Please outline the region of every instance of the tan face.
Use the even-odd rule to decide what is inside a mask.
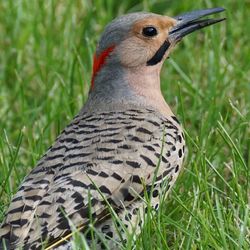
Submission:
[[[171,28],[176,24],[176,20],[168,17],[162,16],[155,16],[151,17],[145,18],[134,23],[131,30],[128,35],[128,36],[117,48],[120,59],[122,65],[128,67],[136,67],[142,65],[146,65],[147,61],[148,61],[154,56],[157,51],[168,37],[168,33]],[[168,55],[168,50],[163,59]]]

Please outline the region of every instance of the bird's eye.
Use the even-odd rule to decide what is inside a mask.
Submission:
[[[147,26],[149,27],[144,27],[142,31],[142,34],[147,37],[152,37],[157,35],[158,33],[156,28],[152,26]]]

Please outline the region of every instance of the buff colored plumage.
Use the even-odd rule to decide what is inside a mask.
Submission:
[[[204,16],[222,11],[222,7],[193,12],[172,18],[149,13],[134,13],[117,18],[107,26],[101,38],[97,48],[93,70],[92,85],[88,100],[80,112],[58,137],[32,171],[23,181],[18,191],[13,198],[0,230],[0,238],[9,249],[15,249],[19,247],[26,249],[41,249],[45,246],[50,247],[53,243],[70,234],[71,224],[85,232],[90,221],[90,212],[97,229],[107,237],[112,239],[109,244],[111,248],[118,249],[113,240],[117,241],[121,240],[118,236],[107,205],[107,200],[131,233],[134,226],[136,234],[140,233],[140,227],[144,224],[139,214],[145,212],[145,204],[139,196],[144,196],[146,192],[152,191],[151,206],[157,211],[161,195],[168,192],[173,185],[181,169],[185,150],[185,143],[182,129],[178,121],[165,101],[160,90],[160,71],[163,63],[175,45],[183,36],[196,30],[222,20],[222,19],[197,20]],[[63,242],[62,246],[56,246],[52,249],[71,249],[71,243]],[[121,233],[126,243],[125,232],[121,229]],[[165,179],[167,186],[161,185]],[[92,239],[87,237],[90,245]],[[100,249],[102,244],[98,242]]]

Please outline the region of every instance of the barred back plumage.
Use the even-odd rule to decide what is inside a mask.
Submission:
[[[57,138],[54,144],[41,159],[31,173],[27,176],[14,196],[0,229],[0,249],[5,246],[9,249],[41,249],[48,246],[52,249],[72,249],[70,237],[61,246],[55,245],[63,236],[70,236],[72,228],[77,228],[85,233],[89,244],[97,242],[98,246],[102,249],[102,242],[88,235],[86,231],[94,219],[94,228],[105,235],[109,239],[113,239],[108,242],[111,249],[118,249],[116,243],[125,242],[127,232],[122,229],[117,233],[115,222],[111,218],[110,207],[116,212],[118,217],[124,224],[128,232],[139,234],[144,221],[140,214],[148,213],[144,203],[144,199],[150,191],[150,204],[156,212],[159,206],[159,202],[163,194],[168,192],[175,182],[181,169],[184,155],[185,145],[182,129],[162,95],[160,81],[160,71],[164,61],[178,42],[189,33],[225,19],[199,19],[205,16],[223,11],[223,7],[204,10],[191,12],[172,18],[151,13],[133,13],[119,17],[110,23],[103,32],[94,57],[91,85],[88,99],[81,111]]]
[[[166,118],[153,109],[135,109],[121,110],[91,114],[86,113],[76,117],[70,125],[66,127],[55,143],[42,158],[35,169],[26,177],[19,190],[13,199],[0,232],[1,237],[11,240],[10,248],[15,249],[20,242],[24,242],[24,249],[41,249],[41,240],[49,239],[49,243],[70,232],[70,220],[76,227],[88,224],[89,200],[88,194],[91,195],[92,216],[95,219],[108,213],[105,202],[96,188],[95,184],[116,211],[123,209],[124,204],[128,208],[138,197],[130,190],[135,190],[139,194],[143,192],[143,181],[149,186],[160,158],[161,162],[157,177],[158,182],[165,178],[171,178],[169,185],[174,182],[181,168],[184,151],[184,141],[183,134],[175,117]],[[163,150],[161,155],[162,146]]]

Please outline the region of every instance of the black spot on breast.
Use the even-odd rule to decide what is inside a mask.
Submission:
[[[181,157],[182,159],[182,149],[179,149],[178,154],[180,159]]]
[[[150,135],[152,134],[152,132],[142,127],[141,127],[137,129],[137,132],[139,132]]]
[[[49,181],[45,179],[40,179],[42,180],[39,180],[35,182],[32,183],[34,184],[49,184]]]
[[[61,197],[60,197],[55,201],[58,203],[64,203],[65,201],[66,200]]]
[[[114,232],[110,231],[106,233],[106,236],[109,238],[113,238],[113,233]]]
[[[140,139],[140,138],[136,136],[132,136],[130,139],[131,141],[138,142],[142,142],[140,143],[144,142],[144,141]]]
[[[124,140],[111,139],[103,142],[106,143],[112,143],[116,144],[121,142]]]
[[[137,126],[133,125],[129,125],[124,128],[128,130],[135,128]]]
[[[158,196],[159,194],[158,190],[156,189],[155,189],[152,194],[154,198]]]
[[[112,193],[111,192],[106,186],[102,185],[99,189],[102,193],[105,193],[111,195]]]
[[[116,133],[111,133],[103,134],[102,137],[111,137],[111,138],[120,134],[119,132],[114,132]],[[90,139],[92,139],[91,137]]]
[[[148,145],[144,145],[142,146],[150,151],[155,151],[155,150],[152,146]]]
[[[139,210],[139,207],[138,209],[137,207],[133,209],[132,212],[135,216],[138,212]]]
[[[175,173],[177,173],[179,170],[179,165],[177,165],[175,169]]]
[[[69,173],[64,173],[66,174],[63,174],[55,176],[53,181],[58,181],[56,180],[61,179],[65,177],[69,176]]]
[[[103,226],[102,227],[101,229],[102,231],[103,232],[107,231],[110,227],[111,226],[107,224]]]
[[[156,164],[153,163],[151,159],[144,155],[140,155],[140,156],[147,164],[148,165],[154,167],[156,167]]]
[[[134,200],[134,196],[132,196],[129,192],[127,188],[122,188],[120,191],[122,194],[124,198],[124,201],[130,201]]]
[[[115,165],[121,164],[124,162],[120,160],[114,160],[110,162],[113,164],[117,164]]]
[[[69,159],[79,158],[83,158],[88,156],[92,154],[93,153],[81,153],[79,154],[71,154],[67,155],[64,159],[65,161]]]
[[[128,221],[132,219],[132,215],[129,213],[128,212],[125,216],[125,220]]]
[[[117,147],[120,149],[131,149],[131,146],[126,144],[124,144],[120,146]]]
[[[83,196],[78,192],[74,192],[76,193],[73,193],[71,197],[74,199],[75,203],[78,203],[76,204],[81,203],[83,202]]]
[[[24,212],[23,211],[25,207],[25,205],[18,207],[13,209],[8,212],[8,214],[12,214],[20,212]]]
[[[19,196],[14,198],[13,197],[12,202],[14,202],[18,201],[23,200],[23,197],[21,196]]]
[[[80,142],[76,139],[72,138],[63,138],[65,139],[60,139],[59,142],[63,144],[64,142],[69,143],[76,144]]]
[[[156,178],[156,181],[160,180],[169,175],[173,169],[174,168],[171,168],[166,170],[162,173],[164,174],[162,174]]]
[[[82,182],[77,180],[71,179],[70,178],[69,184],[70,184],[74,187],[80,187],[87,188],[88,186]],[[65,187],[64,189],[66,190]]]
[[[135,183],[142,184],[141,178],[137,175],[133,175],[131,179],[131,181]]]
[[[138,162],[132,161],[126,161],[126,164],[134,168],[140,168],[140,164]]]
[[[87,174],[96,176],[97,174],[98,176],[98,172],[95,171],[91,169],[88,169],[86,172]]]
[[[138,114],[142,114],[144,113],[140,110],[136,109],[129,109],[128,112],[133,112]]]
[[[42,200],[39,205],[39,206],[46,205],[51,205],[51,202],[44,200]]]
[[[110,152],[115,150],[111,148],[107,148],[101,147],[103,148],[97,148],[97,151],[100,152]]]
[[[100,176],[104,178],[110,177],[109,176],[109,175],[102,171],[99,173],[99,177]]]
[[[115,157],[113,156],[108,156],[104,157],[97,157],[97,160],[101,160],[108,161],[113,159]]]
[[[84,205],[83,201],[82,203],[80,203],[75,206],[74,207],[75,210],[77,211],[81,209]]]
[[[47,157],[46,159],[45,157],[45,161],[51,161],[62,158],[65,156],[62,154],[58,154],[56,155]]]
[[[98,200],[94,198],[92,198],[90,202],[92,207],[98,203]]]
[[[113,178],[119,181],[121,181],[123,178],[119,175],[117,173],[113,173],[112,176]]]
[[[69,229],[70,228],[68,220],[65,218],[64,220],[60,222],[57,226],[57,228],[62,230]]]
[[[21,227],[28,223],[28,219],[18,219],[10,222],[11,226],[15,227],[16,226],[20,227],[21,225]]]
[[[45,212],[41,214],[40,217],[40,218],[45,219],[46,219],[50,217],[51,217],[51,215]]]
[[[37,201],[41,200],[42,197],[38,195],[35,195],[31,196],[26,196],[25,199],[28,200]]]
[[[154,125],[155,126],[159,127],[160,125],[160,124],[154,121],[150,120],[145,120],[148,122]]]
[[[64,193],[66,190],[66,188],[59,187],[55,192],[58,193]]]
[[[160,153],[155,153],[155,156],[160,159],[163,161],[161,162],[168,163],[168,161],[164,156],[159,154]]]
[[[178,140],[181,144],[182,142],[182,136],[180,135],[178,135]]]
[[[89,208],[88,207],[84,207],[80,209],[79,212],[79,213],[82,218],[86,218],[88,216]]]

